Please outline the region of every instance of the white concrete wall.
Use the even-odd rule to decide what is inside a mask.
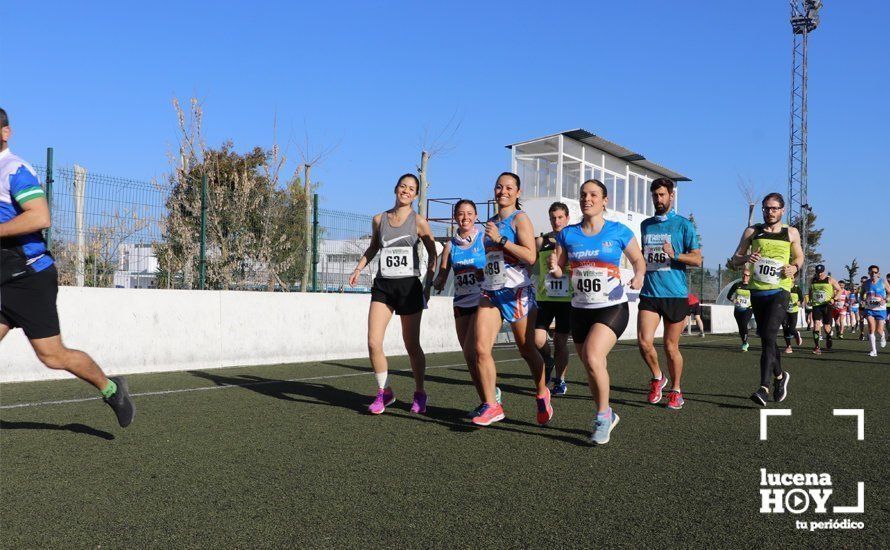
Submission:
[[[356,358],[366,357],[366,321],[370,295],[115,289],[61,287],[58,304],[63,337],[68,346],[86,351],[110,374],[123,374]],[[47,369],[38,362],[22,332],[15,329],[0,344],[0,382],[43,380],[69,377],[66,372]],[[423,317],[422,344],[427,354],[458,350],[450,298],[434,297]],[[731,306],[704,306],[713,308],[712,323],[716,332],[735,332]],[[387,333],[384,345],[388,355],[404,355],[398,318],[394,318]],[[637,303],[630,303],[631,320],[621,339],[635,339]]]

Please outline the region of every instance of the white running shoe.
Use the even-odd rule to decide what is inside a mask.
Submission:
[[[871,351],[870,351],[868,355],[871,357],[876,357],[878,356],[877,351],[873,350]]]

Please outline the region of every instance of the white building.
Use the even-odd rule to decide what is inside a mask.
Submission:
[[[584,181],[593,178],[603,182],[608,189],[609,205],[605,218],[621,222],[631,228],[639,240],[640,223],[654,213],[649,188],[652,181],[660,177],[667,177],[677,183],[691,180],[683,175],[648,160],[642,155],[582,129],[578,129],[509,145],[512,153],[512,171],[520,176],[522,183],[522,209],[528,213],[538,233],[550,231],[548,208],[555,201],[565,202],[569,208],[571,224],[581,220],[578,198],[580,186]],[[679,185],[676,186],[679,199]]]
[[[114,287],[119,288],[156,288],[156,277],[159,265],[153,249],[153,245],[149,243],[138,243],[136,244],[121,244],[119,251],[119,261],[118,268],[114,274]]]

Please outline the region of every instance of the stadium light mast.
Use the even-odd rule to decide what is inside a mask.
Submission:
[[[818,13],[822,6],[822,0],[790,0],[791,16],[790,20],[793,33],[793,41],[791,75],[791,102],[790,123],[788,204],[787,221],[790,226],[800,219],[801,246],[804,252],[804,261],[801,271],[802,275],[800,285],[804,294],[808,291],[809,267],[806,255],[808,241],[807,216],[809,212],[807,180],[807,82],[808,36],[819,26],[819,17]]]

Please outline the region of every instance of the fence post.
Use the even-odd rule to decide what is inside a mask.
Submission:
[[[206,174],[203,174],[201,184],[201,210],[200,233],[200,252],[199,275],[199,289],[204,290],[206,277],[206,211],[207,207],[206,203],[207,193],[207,179]]]
[[[701,301],[705,300],[704,299],[704,295],[703,291],[704,285],[704,281],[706,274],[704,261],[702,261],[701,269],[700,290],[699,294],[700,300]]]
[[[718,264],[717,287],[716,295],[715,297],[715,302],[717,297],[719,297],[719,294],[722,289],[722,265]]]
[[[318,234],[319,224],[318,201],[318,194],[314,193],[312,198],[313,202],[312,245],[312,292],[317,292],[318,290],[317,284],[318,266]]]
[[[50,214],[50,219],[52,219],[53,201],[53,156],[54,152],[52,147],[47,148],[46,173],[46,197]],[[47,249],[51,251],[52,243],[52,223],[46,231],[46,243]]]

